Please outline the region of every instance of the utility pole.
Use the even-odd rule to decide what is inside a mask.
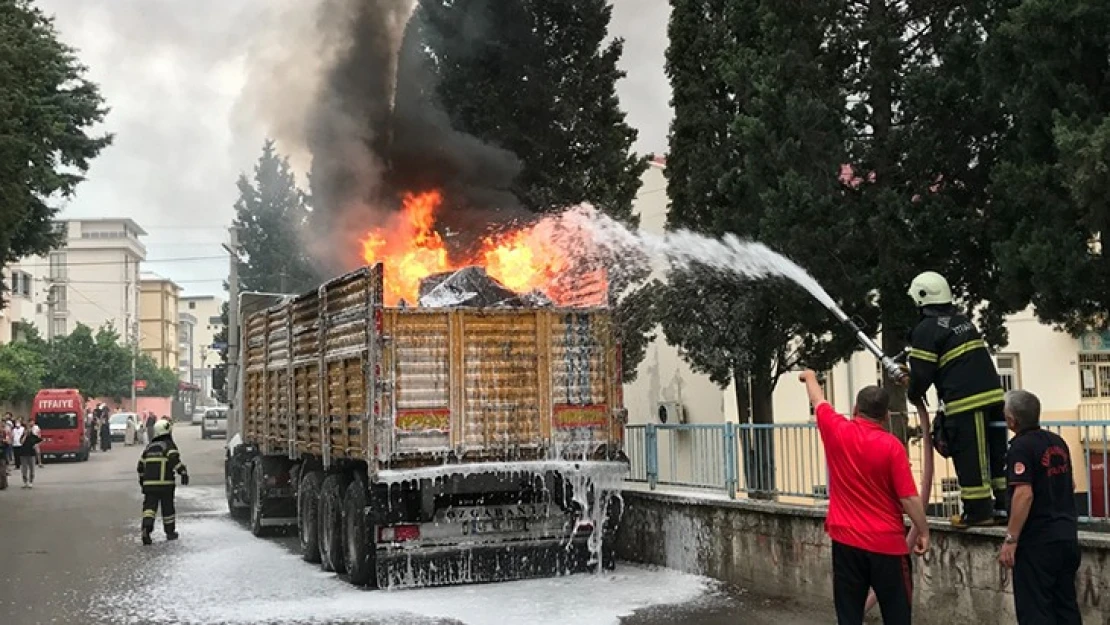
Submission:
[[[130,410],[137,413],[136,385],[137,371],[137,356],[139,348],[139,321],[132,319],[130,311],[127,314],[128,332],[129,338],[128,343],[131,350],[131,374],[130,397]]]
[[[228,358],[228,365],[225,382],[229,409],[229,422],[228,437],[241,432],[241,423],[239,407],[237,403],[239,354],[239,339],[240,335],[239,320],[239,245],[237,228],[233,226],[229,229],[229,244],[224,246],[229,253],[229,281],[228,338],[227,352]]]

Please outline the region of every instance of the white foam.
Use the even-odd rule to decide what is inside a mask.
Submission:
[[[135,568],[131,578],[114,585],[127,591],[104,598],[103,609],[97,616],[111,623],[259,623],[412,622],[416,619],[452,619],[468,625],[504,625],[511,622],[533,625],[617,625],[621,617],[651,606],[681,604],[694,601],[712,589],[711,580],[669,570],[638,567],[622,563],[612,572],[493,584],[396,591],[364,591],[331,574],[324,573],[273,540],[254,538],[240,525],[227,518],[213,518],[210,513],[225,506],[219,488],[178,489],[180,494],[191,490],[188,504],[205,506],[200,515],[190,512],[178,514],[182,539],[175,543],[157,543],[149,549],[148,565]],[[136,542],[134,549],[145,549]]]
[[[607,264],[624,265],[668,260],[679,268],[688,269],[696,263],[717,270],[752,279],[761,279],[773,276],[784,277],[803,287],[821,303],[832,310],[840,310],[836,303],[817,281],[796,263],[759,242],[742,240],[731,233],[716,239],[685,230],[677,230],[660,235],[641,231],[634,232],[589,205],[583,205],[567,211],[560,215],[555,237],[565,249],[599,249],[605,252]],[[583,246],[582,240],[588,241],[593,245]]]

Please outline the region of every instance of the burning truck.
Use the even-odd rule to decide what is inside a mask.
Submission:
[[[483,241],[474,257],[453,264],[432,224],[437,194],[408,195],[394,223],[366,234],[360,250],[364,266],[298,296],[243,294],[239,300],[239,358],[225,468],[226,497],[232,514],[247,518],[251,532],[258,537],[279,526],[296,526],[303,558],[347,577],[354,584],[389,588],[497,581],[569,573],[614,566],[611,536],[620,516],[619,486],[629,467],[622,446],[626,415],[622,400],[620,351],[613,321],[605,305],[607,289],[604,270],[572,271],[573,261],[553,246],[543,223]]]

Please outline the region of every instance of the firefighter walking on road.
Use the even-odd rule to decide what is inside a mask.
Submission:
[[[144,497],[142,516],[142,541],[144,545],[152,544],[152,535],[158,510],[161,506],[163,525],[167,540],[176,540],[179,536],[176,530],[175,509],[175,473],[180,475],[182,485],[188,485],[189,478],[186,466],[181,460],[179,451],[172,437],[172,424],[169,420],[163,419],[154,424],[153,431],[153,438],[142,454],[137,466],[137,470]]]
[[[963,512],[950,520],[955,528],[992,525],[1003,521],[1006,513],[1006,496],[1005,457],[1007,449],[1004,409],[1004,391],[991,355],[983,338],[973,323],[954,306],[951,290],[946,279],[936,272],[923,272],[911,282],[908,293],[919,309],[921,316],[910,337],[910,374],[908,398],[914,405],[922,404],[929,387],[935,385],[944,415],[937,424],[957,473]]]

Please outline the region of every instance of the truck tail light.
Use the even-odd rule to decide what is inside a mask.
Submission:
[[[399,526],[383,527],[378,529],[379,542],[403,542],[420,539],[420,529],[418,525],[397,525]]]

